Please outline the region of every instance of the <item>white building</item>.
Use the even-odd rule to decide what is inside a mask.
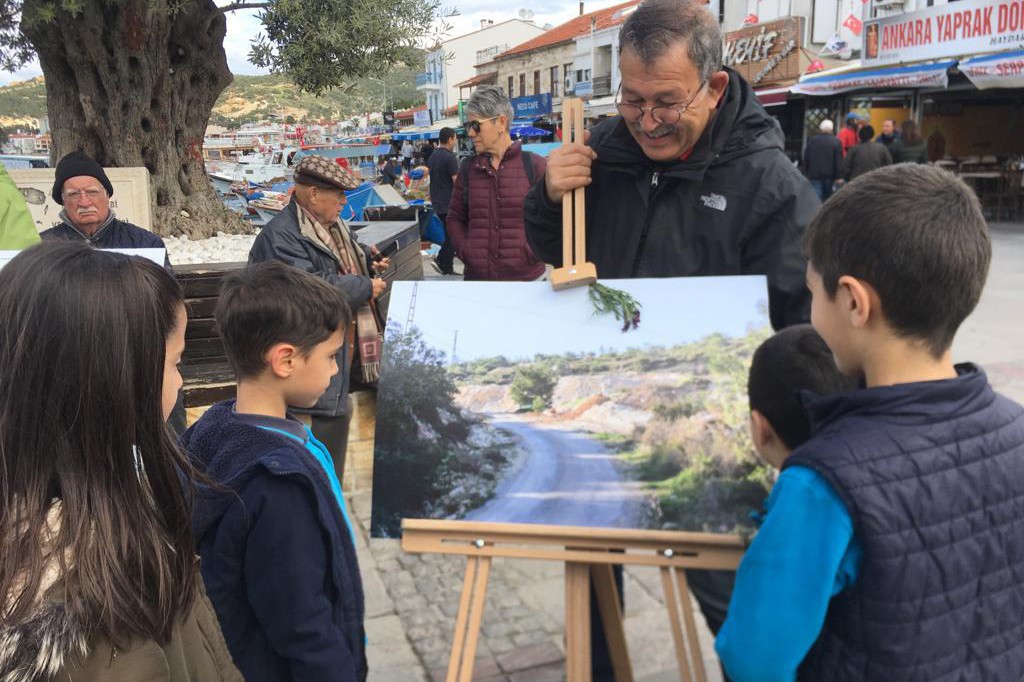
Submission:
[[[491,62],[497,54],[544,33],[544,29],[529,20],[513,19],[497,23],[491,20],[482,20],[481,28],[468,34],[450,39],[440,44],[426,56],[425,71],[416,77],[417,89],[423,91],[433,122],[445,117],[443,111],[458,104],[458,90],[454,85],[475,75],[477,65]]]

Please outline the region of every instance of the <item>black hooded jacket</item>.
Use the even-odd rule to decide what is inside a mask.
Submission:
[[[730,81],[717,112],[687,159],[667,164],[648,159],[619,116],[594,127],[588,144],[596,151],[591,184],[586,188],[587,259],[596,265],[600,279],[758,274],[768,276],[771,323],[776,329],[809,319],[809,296],[805,284],[805,261],[802,250],[804,231],[821,204],[809,184],[783,153],[783,135],[777,122],[763,109],[749,85],[729,68]],[[524,211],[526,234],[535,254],[547,263],[561,266],[561,205],[549,202],[542,177],[526,196]]]

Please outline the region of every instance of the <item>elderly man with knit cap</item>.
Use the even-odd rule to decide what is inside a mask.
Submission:
[[[373,260],[375,248],[361,245],[338,214],[347,202],[345,191],[358,188],[361,184],[348,170],[323,157],[310,155],[302,159],[295,169],[293,197],[289,205],[264,227],[256,239],[249,254],[249,264],[272,260],[278,260],[323,278],[346,296],[356,322],[336,360],[340,370],[332,377],[329,387],[313,408],[292,410],[311,414],[313,435],[328,447],[334,459],[339,480],[343,480],[343,474],[351,410],[349,396],[350,372],[355,367],[364,383],[375,384],[379,376],[383,322],[374,300],[386,290],[387,283],[374,275],[387,269],[388,259]]]
[[[42,232],[41,236],[43,240],[58,239],[83,241],[98,248],[166,248],[162,239],[150,231],[117,218],[110,208],[110,198],[113,194],[113,187],[104,170],[96,161],[83,152],[75,151],[64,156],[57,165],[52,193],[53,199],[65,208],[60,212],[61,224]]]

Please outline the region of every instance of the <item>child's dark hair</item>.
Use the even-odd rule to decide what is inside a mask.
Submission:
[[[266,369],[265,353],[276,344],[285,342],[293,345],[306,355],[340,328],[347,328],[351,321],[351,313],[344,295],[337,289],[316,276],[277,261],[268,261],[250,266],[227,277],[221,289],[215,315],[228,357],[239,379],[256,377]]]
[[[858,387],[858,382],[841,374],[836,366],[831,352],[823,340],[810,325],[797,325],[782,330],[765,341],[754,353],[748,377],[748,392],[750,408],[763,414],[787,448],[791,450],[803,444],[811,436],[811,427],[799,395],[802,390],[823,395],[853,390]]]
[[[860,176],[830,198],[812,220],[805,241],[805,250],[811,265],[821,276],[830,299],[836,295],[839,277],[849,275],[870,284],[878,294],[886,322],[898,335],[923,341],[936,359],[950,347],[957,329],[976,306],[985,283],[991,259],[991,242],[981,208],[974,191],[957,177],[936,167],[914,164],[901,164],[878,169]]]
[[[31,615],[55,568],[68,617],[84,626],[90,646],[98,636],[125,647],[134,636],[167,643],[175,624],[190,611],[196,592],[197,569],[191,530],[192,469],[164,423],[162,397],[167,339],[177,331],[184,304],[178,281],[163,268],[144,259],[96,250],[81,243],[63,241],[42,243],[22,252],[0,271],[0,491],[0,595],[0,623],[16,623]]]

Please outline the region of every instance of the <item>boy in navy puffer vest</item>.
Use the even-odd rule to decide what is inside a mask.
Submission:
[[[309,429],[289,414],[289,407],[313,406],[338,371],[336,358],[353,320],[344,295],[320,278],[275,260],[253,265],[225,279],[215,314],[227,353],[238,378],[237,399],[212,406],[184,435],[183,446],[210,482],[199,486],[192,521],[205,585],[235,663],[248,682],[358,682],[366,679],[364,600],[351,523],[332,456]]]
[[[1024,409],[992,391],[984,373],[973,364],[953,365],[950,349],[956,330],[979,301],[991,258],[991,243],[976,195],[963,182],[938,168],[906,164],[883,168],[862,176],[831,198],[812,222],[806,240],[813,325],[828,344],[842,373],[863,378],[866,389],[828,397],[804,397],[816,434],[788,457],[776,486],[783,486],[741,565],[733,601],[716,647],[733,681],[1020,682],[1024,673]],[[777,509],[815,521],[808,532],[793,532],[786,542],[769,542]],[[799,586],[779,578],[795,571],[805,574]]]

